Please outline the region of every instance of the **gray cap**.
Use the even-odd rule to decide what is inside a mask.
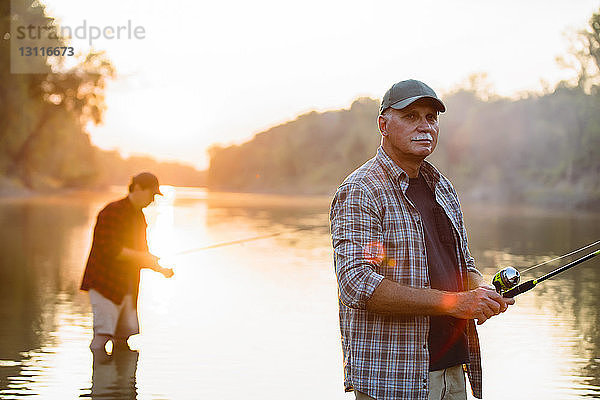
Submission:
[[[404,108],[416,101],[422,98],[429,98],[433,100],[433,104],[439,112],[444,112],[446,109],[442,101],[437,96],[434,90],[421,81],[411,79],[399,82],[393,85],[385,94],[382,101],[380,109],[380,115],[386,109],[390,107],[399,110]]]

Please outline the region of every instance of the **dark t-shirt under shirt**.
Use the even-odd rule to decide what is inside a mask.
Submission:
[[[459,276],[456,254],[456,245],[450,221],[441,207],[436,201],[434,195],[423,178],[420,174],[417,178],[411,178],[406,194],[420,213],[424,231],[426,245],[428,270],[431,287],[439,290],[456,292],[463,290],[461,280]],[[438,370],[468,362],[468,349],[466,333],[466,320],[457,319],[449,316],[430,316],[430,331],[428,339],[430,360],[430,371]]]

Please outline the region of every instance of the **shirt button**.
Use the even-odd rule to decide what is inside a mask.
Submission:
[[[427,383],[427,379],[423,379],[423,383]]]
[[[423,348],[424,349],[428,348],[427,347],[424,343]]]

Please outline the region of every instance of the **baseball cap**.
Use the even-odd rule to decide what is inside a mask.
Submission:
[[[153,174],[149,172],[143,172],[134,176],[131,183],[133,185],[137,184],[143,189],[151,188],[154,190],[154,194],[163,195],[160,190],[159,183],[157,177]]]
[[[439,112],[444,112],[446,109],[444,104],[437,96],[434,90],[421,81],[411,79],[395,83],[385,94],[382,101],[380,109],[380,115],[386,109],[390,107],[399,110],[404,108],[416,101],[422,98],[431,98],[435,107]]]

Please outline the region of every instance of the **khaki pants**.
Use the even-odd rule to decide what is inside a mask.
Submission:
[[[428,400],[467,400],[466,389],[466,384],[464,371],[462,364],[442,370],[429,372],[429,393]],[[364,393],[355,390],[356,400],[376,400],[373,398]]]
[[[90,302],[92,306],[93,314],[93,325],[94,335],[102,335],[125,339],[126,340],[129,336],[134,335],[139,333],[139,325],[136,307],[134,307],[132,295],[129,294],[125,296],[121,304],[117,305],[92,288],[89,292]]]

